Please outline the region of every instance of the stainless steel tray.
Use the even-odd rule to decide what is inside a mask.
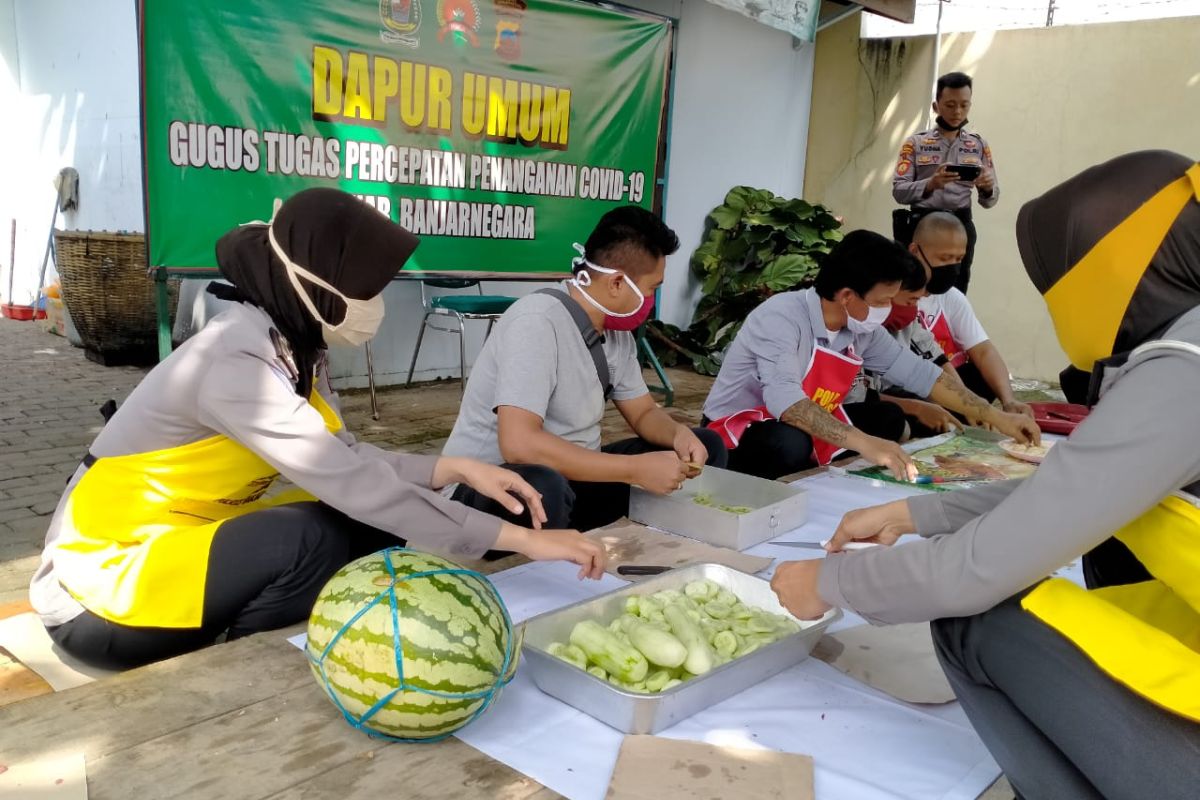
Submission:
[[[711,544],[741,551],[800,527],[807,520],[807,499],[805,490],[785,484],[707,466],[698,477],[686,481],[682,489],[669,495],[655,495],[634,486],[631,492],[629,517],[640,523]],[[708,494],[717,502],[725,505],[750,507],[749,513],[737,514],[693,502],[697,494]]]
[[[818,621],[797,621],[802,630],[660,694],[629,693],[549,654],[546,649],[553,642],[566,642],[575,623],[587,618],[606,623],[623,613],[627,596],[652,594],[665,589],[680,588],[691,581],[708,578],[737,595],[745,604],[778,614],[787,614],[765,580],[717,564],[702,564],[675,570],[630,586],[528,620],[525,625],[523,654],[534,682],[544,692],[627,734],[655,734],[760,682],[805,659],[829,625],[842,616],[841,609],[833,609]]]

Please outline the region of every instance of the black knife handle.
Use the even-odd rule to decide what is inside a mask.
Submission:
[[[626,565],[622,565],[617,568],[618,575],[642,576],[657,575],[671,570],[673,567],[663,566]]]

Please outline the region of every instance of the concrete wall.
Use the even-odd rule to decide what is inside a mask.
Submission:
[[[1015,217],[1022,203],[1087,167],[1132,149],[1167,148],[1199,157],[1200,101],[1200,16],[1179,19],[943,36],[939,71],[964,70],[976,78],[971,127],[987,138],[996,159],[1001,198],[996,208],[976,212],[979,239],[970,296],[981,319],[1015,375],[1054,379],[1067,360],[1057,345],[1045,307],[1023,272],[1014,237]],[[891,179],[903,138],[927,124],[933,53],[932,37],[859,41],[859,20],[851,18],[818,36],[805,189],[806,199],[825,203],[848,218],[846,224],[890,233]]]
[[[916,4],[914,21],[910,26],[878,15],[863,14],[863,38],[884,38],[929,35],[936,33],[940,6],[942,32],[994,31],[1003,29],[1047,27],[1048,10],[1054,6],[1049,18],[1053,26],[1064,26],[1192,16],[1200,14],[1200,0],[1132,0],[1128,2],[1097,2],[1093,0],[1062,0],[1016,3],[991,0],[955,0],[943,3],[936,0],[922,0]]]
[[[141,230],[142,224],[138,115],[136,31],[133,4],[128,0],[0,0],[0,27],[11,15],[13,35],[0,34],[0,59],[20,65],[19,86],[24,124],[1,136],[20,137],[21,147],[5,148],[4,174],[19,177],[5,188],[0,220],[7,263],[7,218],[15,214],[20,219],[18,270],[27,298],[31,296],[54,201],[49,181],[61,166],[72,165],[80,170],[82,202],[79,212],[60,222],[60,228]],[[634,0],[630,5],[678,19],[677,59],[666,218],[683,240],[682,251],[671,260],[662,293],[661,314],[672,322],[688,324],[699,293],[686,264],[702,233],[704,218],[733,185],[747,183],[791,196],[800,195],[803,185],[814,46],[794,44],[790,36],[699,0]],[[386,291],[388,314],[375,346],[375,369],[383,384],[403,379],[413,352],[420,318],[420,292],[414,283],[396,283]],[[423,344],[417,378],[458,374],[457,338],[432,332]],[[338,352],[332,365],[342,385],[365,386],[365,360],[361,352]],[[522,294],[537,284],[487,284],[488,293]],[[469,325],[468,359],[480,350],[484,324]],[[5,70],[0,67],[0,91],[4,91]]]
[[[703,233],[704,219],[734,185],[747,184],[788,196],[800,196],[803,189],[813,66],[814,46],[802,43],[795,47],[791,36],[705,2],[679,0],[672,3],[633,3],[679,20],[666,220],[679,234],[683,246],[670,262],[662,293],[662,318],[673,323],[687,326],[699,296],[699,287],[692,277],[687,264]]]
[[[44,254],[55,202],[52,179],[61,167],[74,166],[80,174],[81,202],[78,210],[59,217],[59,228],[111,230],[141,230],[142,224],[135,21],[133,2],[110,0],[84,4],[61,0],[8,0],[0,6],[0,25],[8,29],[0,38],[0,83],[7,80],[12,96],[4,98],[6,114],[0,141],[5,186],[0,203],[0,236],[6,265],[8,261],[10,218],[18,220],[15,300],[31,302]]]

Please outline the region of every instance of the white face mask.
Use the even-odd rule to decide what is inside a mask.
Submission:
[[[880,328],[888,318],[892,309],[890,303],[888,306],[880,307],[869,306],[867,317],[863,320],[858,320],[847,312],[847,326],[854,335],[867,335]]]
[[[584,289],[592,284],[591,275],[586,271],[580,270],[568,282],[577,287],[586,301],[609,317],[618,318],[628,318],[642,313],[646,303],[646,298],[634,282],[627,275],[621,274],[624,280],[637,296],[639,301],[638,306],[631,312],[617,312],[603,306]],[[577,242],[572,246],[580,253],[572,262],[577,268],[580,264],[591,270],[605,274],[619,274],[618,270],[600,266],[588,261],[585,255],[585,248]]]
[[[314,319],[322,326],[324,339],[327,345],[356,347],[364,344],[375,336],[381,324],[385,310],[382,293],[368,300],[360,300],[347,297],[327,282],[291,261],[278,243],[273,228],[269,227],[269,240],[275,254],[284,265],[289,279],[302,302]],[[302,279],[339,297],[346,304],[346,314],[338,325],[331,325],[322,317],[302,283]]]

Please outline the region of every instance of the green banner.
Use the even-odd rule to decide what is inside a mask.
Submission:
[[[182,7],[175,0],[144,0],[140,3],[147,231],[151,267],[215,269],[214,244],[221,235],[241,222],[270,219],[276,199],[319,185],[352,192],[423,238],[406,270],[448,273],[542,273],[567,271],[574,241],[582,240],[604,212],[623,203],[652,208],[659,161],[671,43],[671,23],[658,17],[570,0],[211,0]]]

